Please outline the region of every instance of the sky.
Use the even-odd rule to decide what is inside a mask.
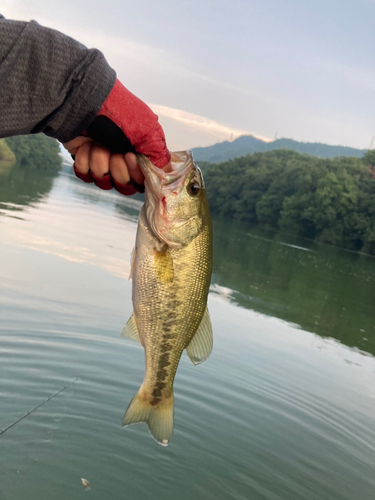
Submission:
[[[268,141],[283,137],[306,142],[319,142],[365,149],[375,145],[375,13],[375,0],[140,0],[135,1],[121,0],[1,0],[0,11],[7,18],[27,21],[33,19],[46,26],[59,30],[87,45],[101,50],[123,84],[144,101],[156,112],[165,131],[169,149],[176,150],[207,146],[248,133]]]

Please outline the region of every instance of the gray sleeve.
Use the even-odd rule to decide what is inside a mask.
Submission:
[[[89,49],[71,38],[57,31],[43,27],[34,21],[25,22],[6,20],[0,14],[0,138],[15,135],[42,132],[63,142],[67,142],[80,134],[94,119],[115,83],[116,75],[114,70],[109,66],[101,52],[95,49]]]

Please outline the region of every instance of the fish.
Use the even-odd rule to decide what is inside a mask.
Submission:
[[[140,211],[131,268],[133,313],[123,330],[122,335],[139,341],[144,348],[145,358],[145,375],[140,389],[130,402],[122,421],[123,426],[146,421],[150,433],[159,444],[167,446],[173,433],[174,405],[173,382],[182,353],[185,349],[193,364],[200,364],[210,356],[213,346],[212,326],[207,307],[207,300],[212,270],[212,227],[203,176],[190,151],[172,153],[171,172],[165,172],[153,165],[147,157],[139,155],[138,162],[145,177],[145,202]]]

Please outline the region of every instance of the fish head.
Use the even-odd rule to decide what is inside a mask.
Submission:
[[[199,167],[195,164],[191,151],[172,152],[171,171],[165,172],[153,165],[147,157],[140,155],[138,161],[145,178],[145,213],[149,229],[160,242],[171,248],[182,248],[188,245],[201,231],[208,215],[208,208],[203,177]]]

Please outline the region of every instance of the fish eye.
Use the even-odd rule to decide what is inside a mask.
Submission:
[[[195,181],[193,181],[187,186],[187,190],[188,192],[191,196],[195,196],[199,193],[200,189],[200,185]]]

